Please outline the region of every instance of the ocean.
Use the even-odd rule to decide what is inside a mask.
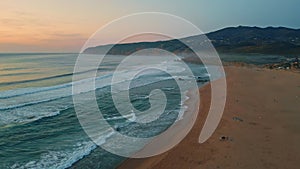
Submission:
[[[80,166],[87,168],[114,168],[126,158],[108,152],[95,144],[89,137],[82,128],[76,114],[72,97],[72,85],[86,83],[89,79],[82,78],[72,83],[73,70],[78,54],[36,53],[22,53],[17,54],[0,54],[0,169],[48,169],[81,168]],[[178,60],[162,56],[155,56],[155,59],[160,59],[161,63],[154,65],[172,72],[172,76],[161,71],[150,71],[140,75],[134,81],[130,88],[130,97],[131,103],[136,109],[144,111],[150,108],[149,97],[153,89],[159,89],[163,91],[167,99],[165,110],[159,119],[142,127],[133,122],[139,115],[145,119],[150,118],[147,114],[138,115],[129,110],[124,116],[120,116],[112,100],[111,85],[112,76],[115,72],[118,65],[125,56],[106,56],[97,71],[95,90],[76,94],[83,98],[90,92],[94,92],[98,105],[106,121],[113,126],[118,126],[118,131],[105,127],[101,128],[99,139],[105,144],[113,144],[110,146],[122,146],[115,142],[111,142],[110,138],[117,132],[136,137],[151,137],[164,131],[183,115],[185,108],[183,104],[186,99],[186,93],[190,86],[186,85],[184,90],[178,88],[174,79],[182,79],[187,84],[194,80],[196,76],[207,77],[208,75],[203,65],[187,64],[194,75],[186,76],[186,70],[178,65]],[[126,71],[116,72],[124,78],[144,68],[141,63],[136,63],[134,67],[128,67]],[[127,96],[128,90],[119,88],[119,96]],[[149,59],[145,56],[140,56],[141,60],[137,61],[142,63]],[[151,111],[159,111],[154,107]],[[161,104],[159,100],[153,103]],[[199,86],[205,83],[201,82]]]

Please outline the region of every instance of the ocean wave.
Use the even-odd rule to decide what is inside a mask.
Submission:
[[[71,76],[76,75],[78,75],[94,71],[101,70],[99,69],[89,69],[91,70],[81,71],[83,72],[72,73],[74,72],[68,73],[57,75],[51,76],[38,78],[34,79],[24,80],[17,81],[5,82],[0,83],[0,86],[8,85],[21,84],[25,83],[41,81],[54,79],[59,78]],[[36,72],[32,72],[30,73],[34,73]]]
[[[16,76],[20,76],[23,75],[21,76],[28,75],[39,74],[36,72],[19,72],[17,73],[12,73],[0,74],[0,77],[7,77]]]
[[[188,95],[188,91],[185,91],[184,94],[185,97],[184,100],[182,100],[180,104],[181,108],[181,110],[179,112],[178,117],[176,121],[182,120],[184,115],[184,114],[188,108],[187,104],[186,106],[185,104],[187,100],[189,100],[190,97]]]
[[[91,142],[85,142],[78,144],[79,146],[73,151],[67,151],[69,150],[63,151],[50,151],[46,153],[41,156],[39,161],[30,161],[24,164],[16,163],[9,168],[14,169],[48,169],[52,168],[59,169],[64,169],[70,167],[74,163],[81,159],[85,156],[90,154],[97,146],[93,142],[89,141]]]
[[[22,104],[12,105],[14,106],[0,107],[0,109],[1,111],[13,109],[20,108],[28,106],[30,106],[42,103],[53,101],[64,98],[68,97],[67,96],[63,96],[61,97],[53,98],[51,99],[41,100],[33,102],[29,102]]]
[[[78,85],[85,86],[86,83],[90,83],[94,79],[90,78],[89,79],[85,79],[74,82],[64,84],[55,86],[38,88],[29,88],[0,92],[0,101],[1,99],[0,108],[1,114],[5,114],[8,115],[8,113],[12,112],[11,116],[14,116],[14,118],[9,119],[3,124],[6,125],[27,122],[38,120],[44,117],[48,117],[46,112],[49,112],[49,106],[47,106],[48,102],[57,102],[61,99],[67,98],[72,96],[72,94],[83,94],[81,93],[72,93],[72,85]],[[155,83],[159,81],[168,80],[175,77],[167,77],[151,74],[150,76],[150,80],[142,80],[134,86],[129,86],[133,88],[139,87]],[[113,74],[108,74],[96,78],[96,84],[95,89],[91,90],[84,91],[84,93],[88,92],[105,87],[109,85],[114,85],[110,81]],[[129,119],[130,121],[134,121],[136,117],[134,113],[132,113],[125,117]],[[128,70],[125,72],[117,72],[124,74],[136,74],[136,70]],[[32,115],[26,116],[23,112],[21,116],[19,115],[13,115],[20,111],[24,111]],[[150,97],[149,95],[136,99],[146,99]],[[114,117],[107,120],[113,120],[124,117]],[[58,109],[54,109],[50,111],[56,112],[61,111]],[[173,90],[173,88],[168,88],[166,87],[162,89],[169,90]],[[124,90],[128,90],[127,88],[125,89],[120,88],[118,92]],[[120,83],[127,82],[128,80],[118,82]],[[36,114],[31,114],[31,112],[36,112]],[[51,103],[52,106],[56,104]],[[26,107],[25,111],[22,109]],[[39,104],[43,104],[40,107]]]
[[[88,79],[84,79],[73,82],[63,84],[49,87],[31,88],[22,88],[13,90],[9,90],[0,92],[0,99],[6,99],[21,96],[30,94],[34,94],[44,92],[60,89],[70,87],[73,85],[89,82],[93,80],[93,78],[86,78]],[[105,75],[97,77],[96,76],[96,80],[100,80],[104,78],[106,78],[112,76],[112,74],[107,74],[109,75]],[[59,77],[63,77],[69,75],[73,75],[73,73],[70,73],[66,74],[49,77],[46,78]],[[90,71],[86,71],[78,73],[76,74],[81,74],[86,73],[93,70],[88,70]],[[8,83],[12,83],[14,82],[10,82]],[[1,86],[1,82],[0,84]]]
[[[51,168],[60,169],[64,169],[70,167],[75,163],[91,153],[93,150],[97,148],[97,146],[94,142],[90,141],[82,141],[74,144],[72,149],[68,150],[58,151],[49,151],[46,153],[42,154],[39,160],[26,162],[25,164],[15,163],[9,168],[14,169],[47,169]],[[96,141],[98,145],[100,145],[106,143],[106,140],[112,136],[115,132],[110,129],[106,131],[105,131]]]
[[[131,113],[131,114],[120,116],[116,116],[109,118],[105,118],[106,121],[118,120],[127,118],[129,121],[135,121],[136,117],[134,112]]]
[[[33,82],[41,81],[46,80],[50,80],[52,79],[64,77],[73,75],[73,73],[68,73],[66,74],[58,75],[46,77],[39,78],[35,79],[23,80],[19,81],[5,82],[0,83],[0,86],[11,85],[26,83]]]
[[[80,94],[78,93],[72,93],[72,85],[83,85],[93,80],[91,79],[86,79],[74,82],[56,86],[39,88],[28,88],[16,90],[11,90],[3,92],[0,92],[0,97],[1,101],[0,106],[0,110],[6,110],[24,107],[47,102],[64,98],[71,96],[73,95],[71,94]],[[99,88],[104,87],[107,85],[98,85],[96,89]],[[97,80],[101,80],[101,78],[105,78],[108,76],[105,76],[97,78]],[[90,90],[86,92],[93,91],[91,90]]]
[[[65,88],[72,87],[72,85],[74,85],[92,81],[94,79],[92,78],[87,78],[89,79],[84,79],[74,82],[72,82],[55,86],[48,87],[34,88],[25,88],[21,89],[11,90],[0,92],[0,99],[5,99],[12,98],[20,96],[33,94],[50,91]],[[80,72],[75,74],[71,73],[70,73],[59,75],[52,76],[43,78],[28,80],[23,81],[11,82],[0,83],[0,85],[10,85],[14,84],[32,82],[44,80],[49,80],[54,78],[58,78],[68,76],[90,72],[96,70],[88,70],[86,71]],[[100,79],[101,80],[112,77],[115,74],[122,74],[123,77],[129,76],[144,69],[144,67],[139,67],[137,68],[132,70],[128,70],[120,72],[111,72],[106,75],[96,77],[96,83],[98,83]],[[177,72],[181,72],[185,70],[184,68],[180,68],[183,70],[179,70],[180,67],[176,66],[170,66],[173,68],[168,71]],[[164,68],[166,64],[160,64],[159,63],[160,67]],[[111,84],[107,84],[104,86],[106,86]],[[98,87],[103,87],[103,85]],[[155,75],[155,72],[152,74]]]
[[[7,71],[20,70],[24,70],[29,68],[23,67],[8,67],[6,68],[0,68],[0,71]]]
[[[10,101],[8,100],[3,100],[1,104],[0,105],[0,110],[7,110],[25,107],[47,102],[48,102],[60,99],[72,96],[72,94],[81,94],[93,91],[94,90],[87,90],[83,92],[78,93],[74,93],[70,92],[71,88],[69,91],[57,91],[54,93],[52,93],[52,98],[48,98],[51,97],[51,93],[46,93],[46,94],[42,96],[36,97],[32,95],[26,97],[41,99],[36,101],[30,101],[32,102],[26,101],[30,99],[20,98],[21,103],[17,104],[15,99],[12,100],[12,105],[8,105],[10,104]],[[20,94],[17,96],[21,96],[43,92],[58,89],[62,89],[58,87],[54,87],[52,88],[47,90],[43,90],[30,92],[26,92],[22,94]],[[131,87],[133,88],[151,84],[161,80],[167,80],[171,78],[160,78],[162,79],[151,82],[140,83],[139,85],[133,86]],[[109,82],[108,84],[104,84],[96,86],[96,89],[99,89],[107,86],[110,85]],[[15,97],[18,95],[14,95],[14,96],[5,97],[5,96],[0,97],[0,99],[12,99],[10,98]],[[41,97],[45,97],[48,99],[45,99],[41,100],[43,98]],[[67,85],[63,86],[66,87],[67,87]],[[122,89],[119,90],[122,91]]]
[[[34,88],[24,88],[12,90],[8,90],[3,92],[0,92],[1,96],[0,95],[0,99],[6,99],[20,96],[42,92],[53,90],[61,88],[65,88],[70,86],[73,84],[63,84],[65,85],[61,85],[50,87]]]
[[[12,127],[29,123],[37,121],[43,119],[56,116],[60,114],[62,110],[60,111],[49,112],[45,113],[35,114],[34,115],[30,114],[23,116],[19,117],[21,116],[9,115],[10,116],[6,115],[5,116],[4,118],[1,113],[0,118],[1,116],[0,124],[0,128],[7,128]]]

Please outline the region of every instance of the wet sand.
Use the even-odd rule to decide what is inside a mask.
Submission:
[[[280,70],[273,70],[258,68],[251,66],[226,66],[225,69],[227,77],[227,98],[226,105],[223,117],[217,129],[210,139],[202,144],[198,144],[198,138],[208,112],[210,104],[210,85],[205,86],[199,90],[201,94],[201,100],[198,117],[195,124],[189,134],[175,147],[167,152],[157,156],[143,159],[128,159],[118,167],[122,169],[144,168],[173,169],[205,168],[203,169],[226,168],[231,169],[235,168],[252,169],[280,169],[284,168],[295,169],[299,168],[300,148],[300,73]],[[226,140],[219,140],[223,135]]]

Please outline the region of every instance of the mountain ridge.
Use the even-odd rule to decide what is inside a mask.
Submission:
[[[168,51],[173,53],[180,54],[193,53],[193,51],[186,45],[182,43],[188,41],[189,43],[197,45],[202,40],[201,36],[206,35],[218,52],[225,53],[249,53],[272,54],[297,55],[300,54],[300,29],[296,29],[284,27],[265,27],[265,28],[253,26],[254,27],[246,26],[240,26],[236,27],[227,27],[219,30],[204,34],[187,37],[179,39],[175,39],[162,41],[148,42],[141,42],[118,44],[115,45],[111,44],[106,45],[87,48],[83,53],[96,54],[102,54],[108,49],[110,49],[107,54],[116,55],[129,55],[142,49],[157,48]]]

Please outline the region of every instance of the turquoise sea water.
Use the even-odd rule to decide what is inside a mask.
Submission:
[[[0,169],[13,168],[35,168],[39,169],[60,168],[67,168],[72,166],[75,168],[82,166],[93,168],[113,168],[121,162],[124,158],[112,154],[98,147],[86,134],[80,125],[75,112],[72,97],[72,74],[78,54],[0,54]],[[111,96],[111,88],[110,83],[112,74],[119,62],[125,56],[109,56],[103,62],[97,72],[96,85],[96,90],[91,92],[95,92],[98,105],[107,121],[113,126],[118,125],[118,132],[131,136],[138,137],[149,137],[162,132],[168,128],[178,117],[180,113],[184,111],[181,105],[184,101],[180,96],[187,91],[179,91],[173,78],[183,78],[187,83],[195,77],[185,77],[184,69],[177,67],[177,60],[165,60],[158,65],[165,68],[176,74],[176,77],[170,77],[169,75],[159,71],[152,71],[142,75],[132,83],[130,90],[130,99],[135,108],[142,111],[149,108],[149,97],[150,91],[157,88],[162,90],[167,95],[168,101],[165,111],[159,120],[141,127],[130,120],[135,118],[135,114],[129,111],[124,117],[120,116],[114,106]],[[102,127],[100,139],[105,143],[109,142],[109,138],[117,132],[108,128]],[[198,65],[188,64],[195,76],[207,76],[205,67]],[[120,95],[126,96],[127,92],[120,89]],[[131,73],[131,68],[129,68],[123,76],[126,76]],[[81,93],[80,96],[84,98],[87,93]],[[86,79],[81,79],[80,83],[84,83]],[[122,146],[115,143],[111,146]],[[83,159],[94,159],[94,161],[88,160],[80,160]],[[134,70],[139,69],[139,67],[135,67]],[[144,118],[148,118],[146,113]],[[77,162],[78,166],[73,164]]]

